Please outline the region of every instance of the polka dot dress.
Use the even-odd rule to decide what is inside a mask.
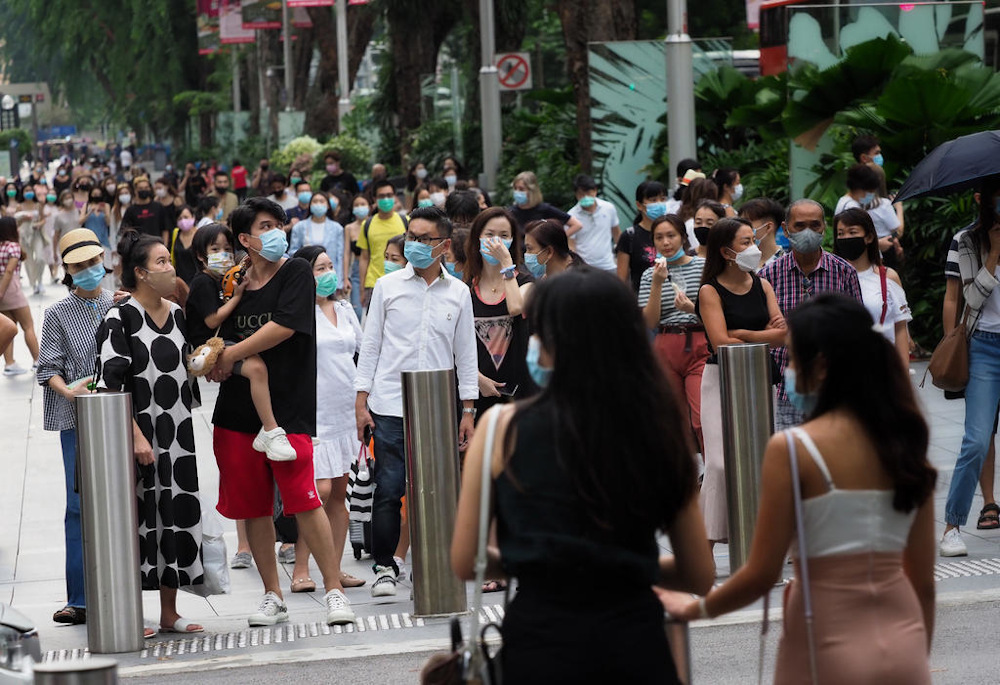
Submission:
[[[134,418],[153,449],[155,464],[137,466],[138,531],[140,540],[140,567],[143,590],[155,590],[161,586],[174,588],[204,583],[201,555],[201,518],[193,425],[191,411],[193,396],[184,361],[186,324],[182,310],[171,302],[169,315],[162,328],[157,326],[137,301],[133,298],[109,310],[98,332],[100,389],[131,391]]]

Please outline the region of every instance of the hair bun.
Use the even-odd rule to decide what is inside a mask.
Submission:
[[[130,254],[133,248],[140,238],[142,234],[134,228],[128,228],[122,232],[117,247],[117,251],[123,260]]]

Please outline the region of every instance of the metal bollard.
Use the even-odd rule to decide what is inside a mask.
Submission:
[[[721,406],[722,410],[725,472],[728,508],[730,572],[734,572],[745,563],[748,557],[758,508],[761,464],[767,443],[773,431],[773,403],[770,353],[768,344],[739,344],[722,346],[719,350]]]
[[[688,622],[676,621],[668,616],[665,620],[665,630],[670,651],[675,667],[679,681],[684,685],[692,685],[692,669],[690,643],[690,630]]]
[[[454,370],[402,372],[403,419],[407,475],[407,501],[413,565],[414,616],[437,616],[464,613],[467,609],[467,597],[464,583],[455,576],[450,565],[450,547],[455,522],[460,479],[457,440],[457,415]]]
[[[78,396],[75,401],[77,416],[77,457],[85,569],[88,642],[92,653],[138,652],[143,646],[143,628],[137,523],[136,470],[133,446],[131,394],[116,392]]]
[[[118,682],[117,673],[117,663],[112,659],[96,657],[92,658],[37,664],[34,670],[34,685],[114,685]]]

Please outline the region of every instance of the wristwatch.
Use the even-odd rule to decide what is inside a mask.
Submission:
[[[463,414],[470,414],[474,417],[476,416],[477,412],[476,408],[472,407],[473,408],[463,408],[462,411]]]
[[[500,272],[504,280],[509,280],[513,279],[516,275],[517,266],[513,264],[509,266],[500,270]]]

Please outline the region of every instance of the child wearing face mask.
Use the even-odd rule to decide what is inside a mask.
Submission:
[[[212,337],[219,336],[226,340],[227,347],[235,343],[227,339],[232,336],[226,329],[226,322],[235,310],[243,295],[247,283],[246,272],[235,286],[232,296],[226,299],[223,292],[222,278],[235,266],[233,254],[233,236],[228,227],[219,223],[212,223],[198,229],[191,240],[191,250],[201,269],[191,280],[185,311],[188,327],[188,340],[194,350]],[[257,451],[264,452],[271,461],[290,461],[296,458],[295,450],[288,441],[285,432],[276,422],[271,401],[267,368],[259,355],[253,355],[234,365],[233,373],[249,380],[252,401],[263,425],[253,445]]]

